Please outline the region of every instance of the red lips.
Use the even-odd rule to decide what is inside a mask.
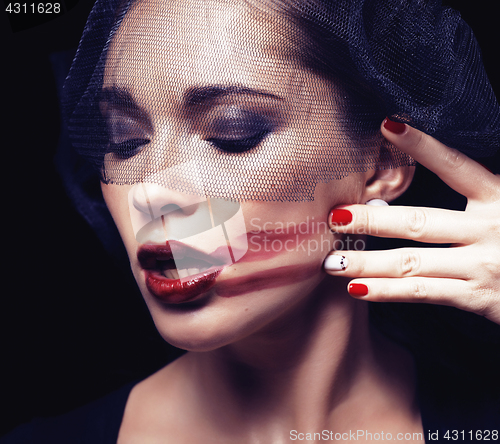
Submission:
[[[172,304],[178,304],[190,301],[207,292],[214,284],[216,279],[226,264],[223,263],[217,251],[209,255],[176,241],[170,241],[163,245],[159,244],[148,244],[140,246],[137,253],[138,260],[145,273],[145,282],[150,293],[161,301]],[[204,270],[183,278],[176,278],[166,277],[165,274],[173,275],[177,273],[177,269],[196,270],[200,268]]]

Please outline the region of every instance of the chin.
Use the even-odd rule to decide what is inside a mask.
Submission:
[[[175,347],[189,351],[198,352],[208,352],[244,340],[274,324],[279,318],[285,318],[298,306],[302,307],[304,302],[311,298],[322,279],[322,274],[317,274],[307,281],[282,287],[278,289],[275,288],[247,294],[243,296],[230,298],[219,297],[214,293],[189,304],[170,305],[158,304],[155,299],[149,301],[148,305],[157,330],[164,340]]]
[[[222,325],[215,319],[209,319],[205,316],[201,319],[183,323],[185,325],[180,325],[176,322],[171,322],[167,319],[156,319],[153,314],[153,319],[159,333],[165,341],[177,348],[192,352],[209,352],[234,343],[251,334],[255,330],[243,322],[236,322],[235,318],[233,322]]]
[[[174,338],[169,335],[164,335],[160,333],[165,341],[176,348],[190,352],[210,352],[231,344],[235,342],[232,338],[213,337],[212,335],[189,335],[186,337],[180,337],[176,334]]]

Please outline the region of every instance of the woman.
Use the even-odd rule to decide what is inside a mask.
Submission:
[[[381,60],[366,59],[367,47],[360,39],[374,30],[359,20],[367,16],[382,19],[373,4],[350,6],[351,15],[341,18],[346,5],[277,3],[183,2],[162,3],[149,0],[109,9],[106,3],[97,6],[68,79],[66,110],[74,145],[101,175],[103,197],[123,239],[135,278],[159,332],[166,341],[190,352],[121,394],[108,430],[110,442],[284,442],[295,440],[380,439],[381,434],[420,442],[432,440],[453,423],[436,415],[425,395],[425,379],[415,371],[414,356],[368,325],[368,301],[423,302],[450,305],[485,316],[500,324],[498,257],[499,178],[468,157],[404,122],[413,124],[470,153],[498,142],[498,107],[479,72],[476,78],[489,109],[462,109],[459,96],[447,109],[432,87],[445,82],[439,69],[413,73],[414,86],[401,66],[425,61],[417,51],[382,81],[373,70]],[[412,158],[438,174],[448,185],[469,199],[466,212],[384,206],[383,202],[396,200],[408,187],[415,173]],[[456,245],[451,248],[364,251],[365,234]],[[325,30],[310,25],[315,11],[342,19],[327,30],[335,57],[317,56]],[[419,9],[449,25],[460,21],[419,2],[387,21],[414,20]],[[457,131],[445,114],[459,120],[467,113],[474,121]],[[398,77],[409,83],[390,98]],[[425,94],[415,87],[427,79]],[[390,116],[379,128],[382,110]]]

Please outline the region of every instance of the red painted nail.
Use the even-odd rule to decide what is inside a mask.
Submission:
[[[489,172],[494,174],[493,171],[484,164],[481,162],[476,160],[477,164],[478,163],[488,171],[489,171]]]
[[[395,134],[403,134],[406,129],[406,124],[398,122],[393,121],[388,118],[386,118],[383,123],[384,128],[391,132]]]
[[[343,209],[335,209],[330,212],[330,224],[335,225],[345,225],[349,224],[352,220],[352,214],[350,211]]]
[[[364,284],[356,283],[352,283],[354,284],[349,284],[348,289],[348,291],[350,295],[355,297],[366,296],[368,293],[368,287]]]

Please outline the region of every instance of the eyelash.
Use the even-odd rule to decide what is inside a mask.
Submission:
[[[233,113],[242,114],[242,118],[235,117],[234,114],[227,118],[220,118],[213,121],[211,131],[220,137],[208,137],[204,139],[216,148],[222,151],[233,154],[243,153],[251,150],[258,146],[272,131],[273,125],[266,119],[261,116],[239,110],[229,110]],[[135,120],[127,116],[118,116],[111,120],[108,120],[108,130],[110,139],[109,150],[121,159],[127,159],[132,157],[139,153],[144,145],[150,144],[150,140],[141,136],[139,129]],[[131,136],[135,132],[138,137],[133,137],[127,140],[123,140],[121,134],[125,135],[127,132]],[[123,141],[116,143],[116,139],[120,140],[121,137]]]
[[[264,130],[247,138],[235,139],[211,138],[205,139],[217,148],[226,152],[233,153],[240,153],[248,151],[254,148],[260,144],[267,136],[271,132],[268,130]]]
[[[217,148],[223,151],[231,153],[242,153],[251,150],[257,146],[266,138],[270,131],[264,130],[250,137],[239,139],[229,139],[213,138],[205,139]],[[109,146],[111,152],[123,159],[130,158],[137,154],[143,146],[148,144],[151,140],[147,139],[131,139],[120,143],[110,143]]]
[[[142,147],[151,141],[148,139],[137,138],[135,139],[130,139],[120,143],[114,143],[110,142],[109,147],[111,152],[123,159],[132,157],[138,153]]]

